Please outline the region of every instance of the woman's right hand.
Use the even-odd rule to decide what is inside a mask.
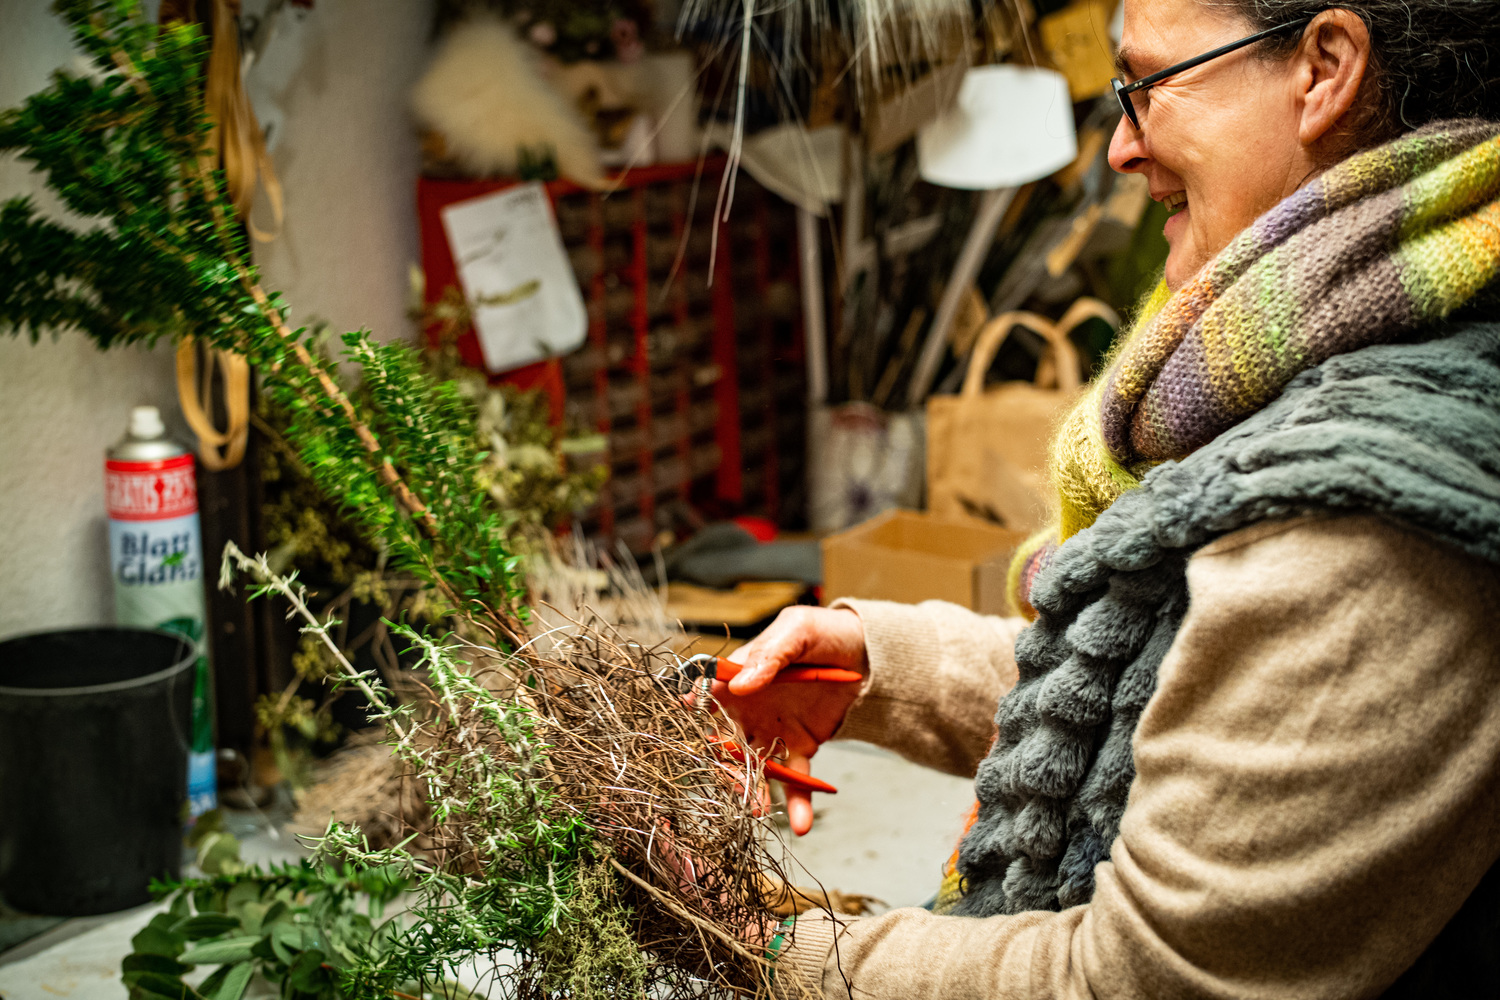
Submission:
[[[773,683],[779,671],[796,664],[837,667],[869,672],[863,628],[858,615],[851,610],[798,606],[784,609],[766,630],[727,658],[746,666],[730,683],[715,682],[712,692],[727,714],[743,728],[751,745],[760,750],[786,753],[785,765],[803,773],[810,773],[810,758],[837,730],[864,685],[851,682],[825,682]],[[790,828],[799,836],[810,831],[813,821],[810,791],[785,787]]]

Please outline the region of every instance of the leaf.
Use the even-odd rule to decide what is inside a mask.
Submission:
[[[262,936],[252,950],[252,957],[260,959],[266,962],[274,962],[279,960],[278,956],[272,946],[272,939],[268,936]]]
[[[169,977],[179,976],[191,967],[164,955],[135,953],[127,956],[121,962],[122,980],[127,987],[132,987],[143,973],[152,973]]]
[[[131,993],[133,1000],[204,1000],[199,993],[177,978],[149,972],[143,973],[132,988]]]
[[[228,972],[216,993],[212,995],[212,1000],[240,1000],[253,976],[254,970],[253,964],[249,962],[242,962],[227,968]]]
[[[236,883],[228,892],[225,901],[225,911],[232,913],[240,906],[247,903],[260,901],[262,893],[261,887],[255,881],[247,880]]]
[[[269,925],[274,924],[289,913],[287,905],[284,901],[278,900],[267,910],[261,920],[260,928],[263,929]]]
[[[175,957],[180,954],[186,946],[186,939],[183,935],[175,933],[172,928],[176,921],[170,914],[158,914],[152,921],[131,939],[133,951],[139,954]]]
[[[260,934],[264,932],[266,924],[265,918],[270,910],[275,908],[273,904],[256,902],[241,904],[238,910],[239,923],[247,934]]]
[[[273,942],[280,942],[286,946],[301,951],[309,946],[308,931],[313,929],[305,925],[286,922],[275,924],[269,931]]]
[[[194,889],[192,893],[194,906],[199,913],[220,913],[225,912],[225,892],[210,886],[201,886]]]
[[[401,867],[395,864],[386,864],[361,871],[356,877],[360,890],[377,899],[386,900],[392,899],[407,887],[408,881],[402,873]]]
[[[258,936],[238,936],[196,946],[183,953],[180,957],[181,962],[193,965],[236,963],[249,960],[252,956],[252,949],[260,939]]]
[[[287,983],[296,989],[310,993],[315,992],[332,981],[328,970],[323,969],[324,955],[320,950],[314,949],[301,953],[289,967],[287,975]]]
[[[210,1000],[214,998],[225,980],[229,971],[233,966],[223,965],[200,983],[197,987],[198,992]]]
[[[240,843],[233,835],[221,832],[208,834],[199,845],[197,853],[197,863],[204,873],[210,875],[231,875],[242,869]]]
[[[219,809],[215,808],[204,813],[195,820],[191,829],[185,839],[189,847],[196,848],[208,835],[225,831],[224,813]]]
[[[230,916],[214,913],[208,913],[191,917],[178,924],[175,929],[177,933],[181,933],[190,941],[220,936],[241,928],[241,922]]]
[[[295,960],[297,956],[274,931],[261,940],[269,943],[276,959],[285,965],[290,966]],[[277,930],[281,929],[284,925],[278,925]]]

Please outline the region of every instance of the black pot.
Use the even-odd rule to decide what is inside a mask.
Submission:
[[[170,632],[136,628],[87,628],[34,633],[0,641],[0,895],[15,909],[38,914],[80,916],[123,909],[148,902],[151,878],[180,877],[196,649],[190,641]]]

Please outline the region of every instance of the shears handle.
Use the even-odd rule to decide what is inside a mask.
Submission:
[[[862,682],[865,678],[862,673],[849,669],[814,666],[793,666],[779,672],[772,683],[801,683],[818,682],[851,683]],[[743,668],[742,664],[708,654],[697,654],[685,662],[683,671],[689,675],[727,682],[739,674]]]
[[[778,780],[784,784],[827,794],[836,794],[837,790],[835,786],[809,775],[798,772],[774,760],[761,760],[763,774],[768,778]],[[740,763],[747,763],[746,752],[737,742],[712,736],[709,741],[726,755]]]

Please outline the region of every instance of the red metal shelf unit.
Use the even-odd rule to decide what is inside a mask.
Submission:
[[[713,518],[755,513],[787,526],[802,523],[806,416],[794,209],[740,173],[730,219],[715,224],[713,209],[725,161],[720,157],[696,163],[658,165],[625,172],[614,179],[616,189],[605,195],[559,180],[545,186],[589,310],[587,344],[569,356],[493,376],[491,380],[544,389],[581,425],[597,428],[606,438],[610,478],[597,504],[583,515],[584,530],[604,541],[622,540],[635,552],[645,551],[662,528],[679,528],[694,516]],[[439,215],[444,206],[515,185],[516,180],[457,180],[423,177],[417,189],[427,301],[434,301],[458,278]],[[471,330],[457,341],[463,362],[482,368],[479,346]]]

